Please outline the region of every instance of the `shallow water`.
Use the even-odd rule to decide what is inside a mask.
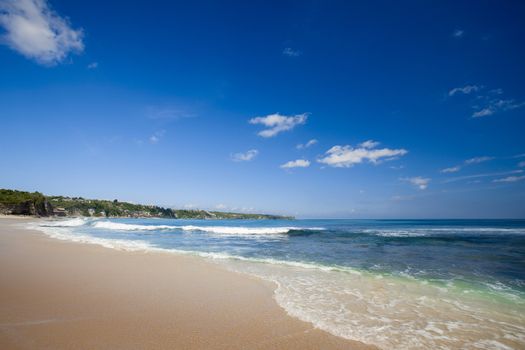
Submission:
[[[70,219],[40,224],[39,229],[56,238],[103,245],[112,248],[130,250],[160,250],[199,255],[221,264],[230,269],[254,275],[275,282],[278,286],[275,297],[279,304],[291,314],[333,334],[390,349],[450,348],[493,349],[525,349],[525,220],[360,220],[222,221],[139,219]]]

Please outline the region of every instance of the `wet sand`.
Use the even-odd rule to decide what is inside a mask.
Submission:
[[[273,299],[274,284],[225,270],[200,258],[163,253],[151,253],[123,252],[91,245],[66,242],[49,238],[42,233],[21,228],[25,220],[37,220],[0,217],[0,349],[373,349],[374,347],[340,338],[314,328],[309,324],[288,316]]]

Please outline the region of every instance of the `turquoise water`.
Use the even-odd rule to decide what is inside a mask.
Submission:
[[[359,340],[386,348],[446,348],[514,349],[525,348],[525,220],[364,220],[222,221],[143,219],[74,219],[43,224],[39,228],[53,237],[81,242],[99,244],[116,249],[162,251],[198,255],[220,264],[226,268],[271,280],[277,284],[276,301],[292,315],[342,337]]]

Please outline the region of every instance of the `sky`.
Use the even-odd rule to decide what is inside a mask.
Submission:
[[[301,218],[525,218],[525,3],[521,1],[198,1],[128,1],[0,0],[0,187],[62,195],[110,199],[175,207],[294,215]]]

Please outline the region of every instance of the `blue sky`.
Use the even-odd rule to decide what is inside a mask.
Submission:
[[[383,2],[353,1],[195,1],[189,2],[0,0],[0,152],[0,187],[94,198],[106,198],[179,207],[290,214],[300,217],[395,218],[525,217],[525,24],[525,4],[518,1]]]

